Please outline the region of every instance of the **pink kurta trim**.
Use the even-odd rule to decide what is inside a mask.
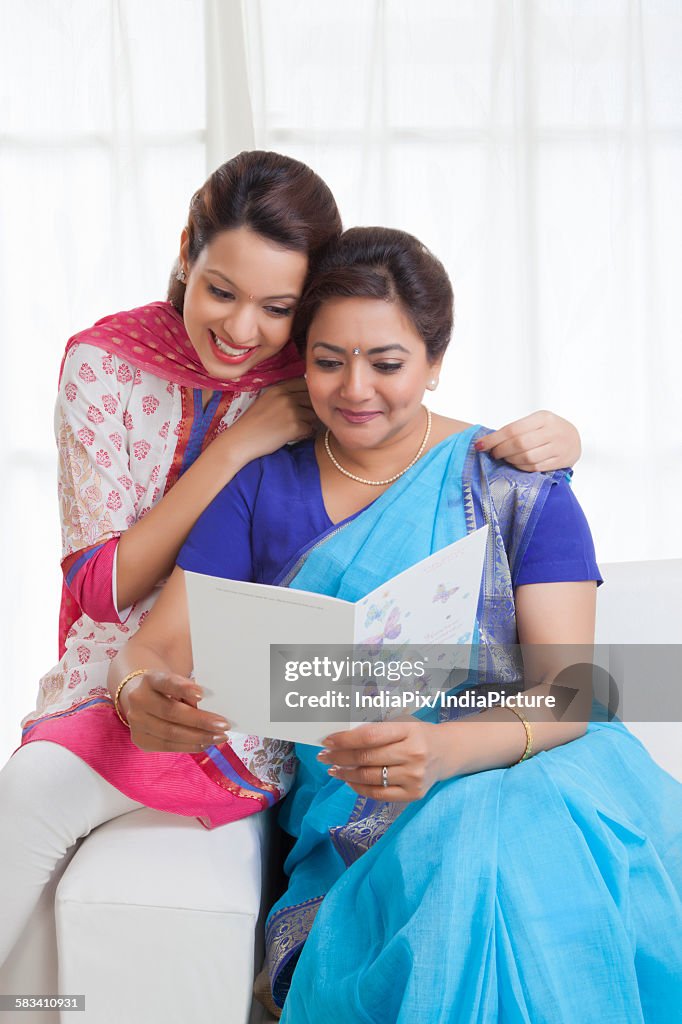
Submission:
[[[64,746],[79,757],[126,796],[151,808],[197,818],[208,828],[213,828],[256,813],[273,802],[256,793],[248,796],[230,790],[212,781],[191,754],[145,752],[138,749],[131,741],[129,732],[118,719],[111,704],[106,702],[71,715],[37,721],[23,742],[48,741]],[[241,765],[241,772],[256,786],[264,786]],[[224,753],[227,744],[218,747]]]
[[[83,611],[93,620],[104,622],[118,622],[120,618],[114,600],[112,581],[119,538],[115,537],[99,545],[92,546],[98,550],[71,575],[72,567],[89,551],[76,552],[63,561],[62,570],[71,594],[76,601],[79,609]],[[60,654],[64,652],[63,638],[61,638]]]

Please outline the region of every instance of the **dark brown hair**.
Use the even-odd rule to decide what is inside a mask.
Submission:
[[[350,229],[343,233],[338,243],[327,251],[315,267],[294,316],[292,336],[301,352],[305,351],[308,331],[315,316],[324,303],[332,298],[351,297],[373,298],[400,304],[424,342],[430,363],[436,362],[443,354],[449,342],[453,324],[453,295],[451,283],[441,262],[415,237],[405,232],[389,228],[368,227]]]
[[[342,226],[339,212],[331,191],[321,178],[306,165],[294,159],[272,152],[254,150],[243,152],[219,167],[192,197],[187,222],[190,267],[204,248],[219,232],[246,226],[260,236],[285,249],[305,253],[311,261],[341,235]],[[185,284],[176,278],[177,264],[172,271],[167,297],[179,312],[183,311]]]

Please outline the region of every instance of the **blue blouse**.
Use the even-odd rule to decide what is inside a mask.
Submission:
[[[176,561],[184,569],[220,577],[251,582],[271,584],[294,556],[333,525],[325,509],[313,440],[307,440],[248,463],[216,497],[196,522]],[[520,564],[515,566],[514,586],[532,583],[589,580],[601,581],[590,530],[583,512],[567,481],[561,478],[551,489]]]

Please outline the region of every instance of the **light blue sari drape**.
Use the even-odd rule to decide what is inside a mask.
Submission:
[[[490,771],[440,782],[424,799],[405,806],[359,799],[349,787],[329,777],[315,758],[316,748],[300,747],[298,780],[282,811],[282,824],[296,839],[286,865],[290,887],[269,915],[266,940],[273,997],[284,1009],[285,1024],[319,1024],[323,1021],[447,1024],[568,1024],[594,1022],[669,1024],[682,1018],[682,787],[654,765],[640,743],[618,723],[593,723],[585,737],[510,769]],[[485,666],[492,682],[512,679],[518,668],[484,652],[515,641],[512,580],[513,560],[521,557],[552,482],[551,476],[519,474],[473,452],[474,428],[437,446],[368,509],[319,540],[282,573],[282,584],[356,600],[397,573],[487,521],[491,529],[478,620]]]

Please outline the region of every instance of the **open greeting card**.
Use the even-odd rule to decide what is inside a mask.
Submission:
[[[382,652],[399,650],[407,661],[411,650],[472,643],[488,528],[483,527],[395,576],[357,602],[287,588],[240,582],[186,572],[195,677],[207,694],[202,706],[227,717],[234,730],[317,745],[326,734],[358,724],[363,719],[354,713],[350,691],[333,667],[341,664],[338,654],[359,651],[358,657],[381,660]],[[334,699],[315,708],[316,699],[338,693]],[[324,707],[334,707],[334,714],[325,714]]]

